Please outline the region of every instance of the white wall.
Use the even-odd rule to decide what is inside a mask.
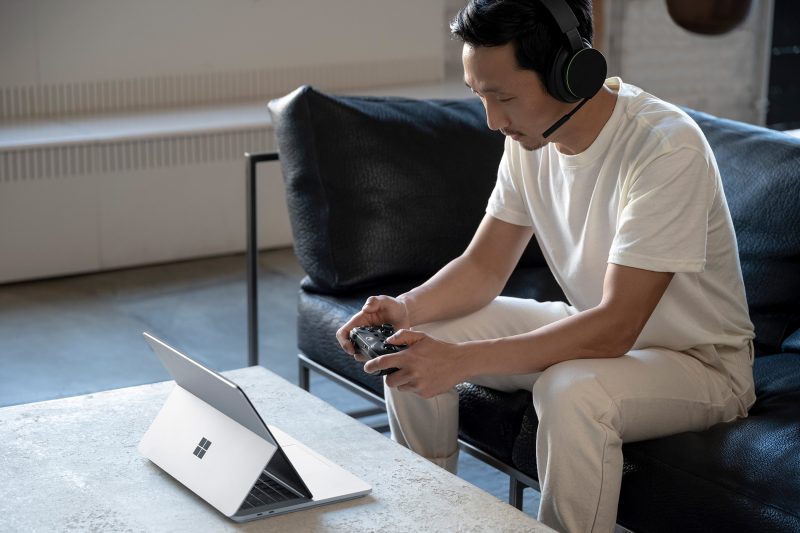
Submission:
[[[466,0],[445,0],[445,26],[444,30],[445,38],[445,53],[446,57],[445,64],[445,73],[448,78],[454,78],[459,79],[463,78],[463,67],[461,59],[462,44],[459,40],[450,38],[449,22],[466,3]]]
[[[3,74],[3,84],[49,83],[90,79],[173,74],[177,64],[183,72],[294,65],[317,65],[330,63],[402,60],[415,57],[437,57],[441,52],[438,28],[442,18],[436,14],[437,3],[429,0],[338,0],[332,1],[264,0],[2,0],[0,23],[0,70]]]
[[[93,99],[115,97],[110,89],[86,83],[112,83],[122,80],[147,79],[155,86],[185,76],[262,72],[269,69],[285,75],[286,69],[306,72],[312,79],[314,70],[333,66],[354,67],[344,73],[355,78],[350,86],[379,83],[382,75],[389,84],[404,80],[392,78],[392,71],[401,70],[405,82],[440,80],[444,69],[443,0],[1,0],[0,9],[0,110],[9,108],[9,99],[35,98],[45,87],[74,85],[73,92],[86,91]],[[217,100],[224,100],[230,88],[225,85],[229,78],[220,80]],[[214,78],[206,78],[203,84],[208,85]]]

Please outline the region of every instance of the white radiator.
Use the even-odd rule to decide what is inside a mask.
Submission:
[[[148,138],[116,142],[35,147],[17,150],[0,151],[0,183],[23,182],[30,180],[64,178],[77,175],[122,173],[223,161],[239,160],[246,151],[264,150],[272,146],[272,130],[265,128],[256,130],[232,131],[205,134],[201,133],[176,137]]]
[[[255,100],[285,94],[305,83],[312,83],[329,91],[339,91],[360,87],[373,87],[409,84],[442,79],[444,66],[440,56],[394,59],[390,61],[341,63],[330,65],[278,67],[207,73],[180,74],[139,78],[113,79],[29,85],[0,86],[0,120],[68,115],[148,110],[185,106],[189,107]]]
[[[274,145],[270,128],[125,141],[36,148],[0,152],[0,282],[5,282],[116,268],[243,251],[245,242],[245,191],[243,154],[247,151],[272,150]],[[282,181],[278,163],[268,163],[259,168],[260,247],[274,247],[292,244],[285,205]]]

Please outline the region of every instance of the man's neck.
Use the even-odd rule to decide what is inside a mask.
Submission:
[[[612,115],[616,103],[617,93],[604,85],[597,94],[584,105],[558,133],[557,138],[554,142],[557,150],[566,155],[576,155],[588,149],[598,136],[600,132]]]

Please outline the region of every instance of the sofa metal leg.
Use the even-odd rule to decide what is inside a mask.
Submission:
[[[510,476],[509,489],[509,504],[515,507],[520,510],[523,510],[523,492],[526,487],[524,484],[517,480],[514,476]]]
[[[248,348],[248,366],[255,366],[259,364],[258,343],[258,262],[257,213],[257,178],[256,167],[258,163],[270,161],[279,161],[278,152],[268,153],[246,153],[245,157],[247,161],[246,168],[246,271],[247,293],[247,326]]]
[[[306,366],[305,366],[301,360],[298,360],[298,364],[299,376],[298,383],[301,388],[306,391],[310,391],[310,369]]]

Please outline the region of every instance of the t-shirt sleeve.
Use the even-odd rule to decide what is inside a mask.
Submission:
[[[532,222],[529,212],[524,202],[519,183],[520,176],[519,172],[515,170],[510,153],[509,141],[499,164],[497,180],[486,209],[486,213],[496,218],[509,223],[521,226],[531,226]]]
[[[711,206],[717,191],[716,170],[712,162],[701,152],[693,148],[682,148],[660,155],[645,165],[637,175],[631,178],[631,185],[623,185],[621,200],[622,208],[618,218],[616,233],[609,254],[608,262],[621,265],[661,272],[703,272],[706,260],[706,246]]]

